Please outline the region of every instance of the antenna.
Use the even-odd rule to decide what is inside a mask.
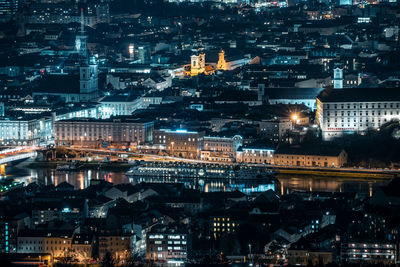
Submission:
[[[84,21],[83,8],[81,8],[81,33],[84,33]]]

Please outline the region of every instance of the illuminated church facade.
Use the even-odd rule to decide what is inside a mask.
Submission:
[[[184,66],[185,76],[193,77],[201,74],[209,75],[215,73],[215,71],[228,71],[247,64],[251,64],[251,57],[244,57],[233,61],[227,62],[225,58],[225,51],[221,50],[218,54],[218,63],[206,63],[205,56],[205,52],[200,52],[191,56],[191,63]]]

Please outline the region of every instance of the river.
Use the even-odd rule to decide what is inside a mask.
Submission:
[[[366,195],[372,196],[378,186],[385,184],[388,181],[377,180],[335,177],[287,176],[277,176],[278,183],[274,183],[270,181],[234,181],[230,180],[222,181],[215,181],[196,179],[184,180],[184,181],[171,178],[167,180],[158,178],[148,179],[128,179],[123,172],[111,172],[100,170],[84,170],[68,172],[47,168],[33,169],[29,168],[29,162],[24,162],[14,166],[7,166],[7,176],[12,177],[27,184],[34,182],[46,185],[52,184],[56,185],[64,181],[73,185],[77,189],[83,189],[89,186],[91,179],[101,179],[116,184],[124,183],[157,182],[183,182],[189,188],[198,189],[206,192],[219,191],[230,191],[238,189],[246,193],[265,191],[271,189],[278,191],[283,195],[288,194],[294,191],[312,192],[354,192]]]

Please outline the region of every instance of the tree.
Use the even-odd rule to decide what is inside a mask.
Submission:
[[[110,252],[107,252],[101,262],[100,266],[105,267],[114,267],[115,265],[115,261],[113,257]]]

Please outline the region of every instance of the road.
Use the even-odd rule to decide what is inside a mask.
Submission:
[[[294,172],[308,171],[328,173],[357,173],[362,174],[362,173],[371,175],[376,174],[389,174],[393,176],[400,174],[400,170],[394,169],[378,169],[356,168],[352,168],[344,167],[340,168],[324,167],[317,167],[297,166],[275,165],[258,164],[252,163],[247,163],[247,165],[257,167],[265,167],[269,169],[278,170],[287,170],[285,171],[291,170]],[[115,154],[124,154],[138,157],[138,160],[149,161],[177,161],[181,162],[202,163],[227,164],[233,164],[231,163],[219,162],[215,162],[193,159],[188,159],[177,157],[159,155],[139,153],[134,152],[120,151],[116,151],[100,149],[82,148],[66,148],[72,150],[91,152],[94,153],[98,153],[102,155]]]

